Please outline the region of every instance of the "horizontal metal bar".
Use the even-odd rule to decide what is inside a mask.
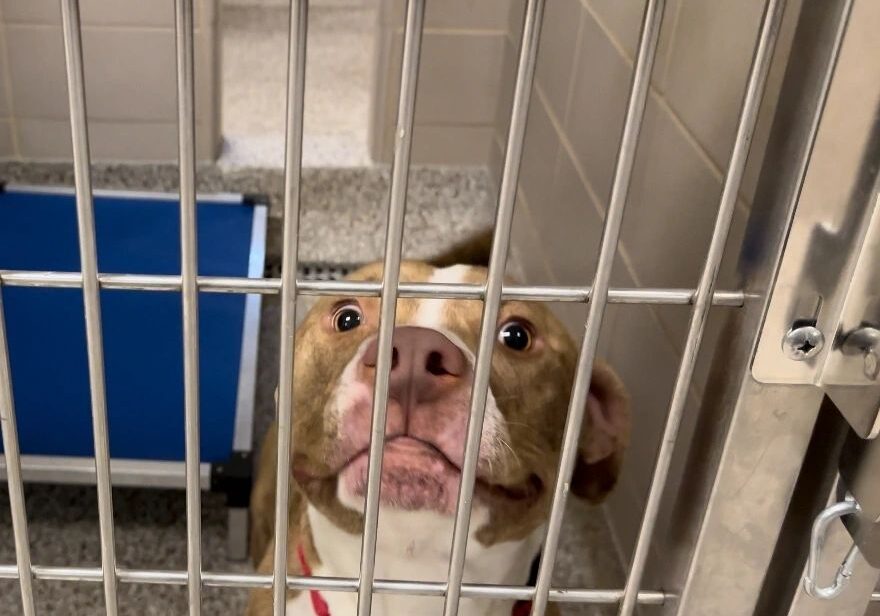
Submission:
[[[588,303],[591,295],[591,287],[558,286],[505,285],[502,290],[502,300]],[[688,305],[693,303],[696,289],[666,288],[614,288],[609,290],[609,303],[622,304]],[[0,272],[0,284],[7,286],[42,288],[82,288],[82,277],[76,272],[22,271],[4,270]],[[279,294],[281,286],[279,278],[256,278],[199,276],[197,281],[200,292],[232,293]],[[181,276],[175,275],[99,274],[101,289],[114,290],[181,291]],[[486,287],[476,284],[403,283],[399,284],[399,298],[483,299]],[[328,281],[297,280],[297,293],[305,295],[378,297],[381,293],[381,282]],[[717,306],[742,307],[745,300],[744,291],[714,291],[713,304]]]
[[[22,455],[20,459],[22,480],[26,483],[57,483],[79,485],[96,485],[96,472],[94,458],[86,457]],[[185,468],[183,462],[121,459],[110,459],[110,471],[113,487],[129,487],[175,489],[183,489],[185,485]],[[210,463],[200,463],[199,483],[202,490],[210,490]],[[5,481],[7,477],[6,459],[0,453],[0,481]]]
[[[135,201],[145,199],[159,201],[174,205],[179,204],[179,192],[169,192],[138,190],[112,189],[93,189],[91,194],[95,197],[110,198],[126,201]],[[3,191],[7,193],[21,193],[66,196],[71,196],[75,194],[75,188],[63,186],[47,186],[11,183],[3,186]],[[197,202],[208,201],[213,204],[236,205],[242,205],[243,199],[241,194],[228,192],[208,193],[196,193]]]
[[[622,589],[557,588],[550,591],[550,601],[563,603],[612,604],[618,603],[623,593]],[[272,588],[272,574],[225,573],[205,571],[201,576],[205,586],[229,588]],[[102,579],[101,568],[95,567],[35,566],[31,567],[34,577],[41,580],[84,582],[100,583]],[[446,582],[424,582],[376,579],[373,588],[375,593],[429,596],[443,596],[446,590]],[[186,570],[155,570],[117,569],[117,575],[120,582],[137,584],[186,585],[187,574]],[[287,587],[292,590],[316,590],[346,592],[358,592],[358,578],[287,576]],[[517,600],[529,600],[534,593],[534,587],[478,584],[463,584],[462,589],[462,598],[487,598]],[[646,605],[662,605],[669,595],[660,591],[643,591],[638,594],[639,603]],[[17,579],[18,572],[16,565],[0,565],[0,579]]]

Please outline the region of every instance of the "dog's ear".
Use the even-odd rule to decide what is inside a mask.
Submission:
[[[487,267],[490,259],[493,237],[493,229],[487,229],[454,246],[445,252],[429,260],[430,265],[440,268],[455,265],[471,265]]]
[[[598,360],[594,365],[584,421],[579,443],[579,453],[571,484],[571,492],[595,504],[600,503],[614,487],[617,481],[626,448],[629,442],[631,420],[628,396],[622,382],[610,367]]]

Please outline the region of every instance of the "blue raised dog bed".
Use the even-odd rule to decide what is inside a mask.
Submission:
[[[184,484],[184,430],[181,296],[179,292],[102,290],[101,300],[110,449],[114,485],[182,488]],[[25,481],[94,483],[93,445],[82,292],[78,289],[7,287],[2,289]],[[230,490],[230,500],[240,501],[249,481],[260,300],[258,295],[201,293],[199,299],[202,486]],[[177,195],[96,191],[94,198],[97,238],[98,267],[101,273],[180,274],[179,203]],[[73,190],[6,186],[0,194],[0,270],[80,271]],[[198,198],[198,266],[200,275],[263,277],[267,207],[238,195],[211,195]],[[229,505],[243,508],[247,500]]]

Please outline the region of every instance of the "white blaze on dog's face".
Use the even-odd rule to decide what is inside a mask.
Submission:
[[[540,303],[503,302],[499,319],[478,462],[475,501],[488,511],[488,521],[476,534],[485,545],[526,537],[546,519],[576,360],[575,346],[560,322]],[[380,496],[383,506],[406,511],[431,511],[444,516],[455,515],[482,307],[478,300],[400,299],[398,303],[388,401]],[[378,298],[323,298],[314,305],[298,331],[295,362],[294,477],[312,505],[341,529],[359,532],[366,489],[373,392],[376,368],[379,302]],[[572,491],[597,503],[614,485],[629,431],[628,403],[621,384],[608,368],[598,363],[594,372]],[[467,265],[438,269],[421,263],[405,262],[400,270],[402,282],[485,283],[486,269]],[[381,265],[371,265],[352,275],[353,280],[380,280]]]

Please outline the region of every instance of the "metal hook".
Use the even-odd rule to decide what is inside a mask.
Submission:
[[[829,586],[818,586],[816,581],[818,565],[828,526],[833,521],[845,516],[859,513],[861,509],[859,505],[855,500],[848,496],[846,500],[830,506],[820,513],[815,520],[812,526],[810,548],[807,566],[807,571],[804,577],[804,586],[807,593],[814,598],[829,600],[838,596],[844,589],[852,576],[855,559],[859,552],[857,545],[853,544],[837,571],[833,584]]]

